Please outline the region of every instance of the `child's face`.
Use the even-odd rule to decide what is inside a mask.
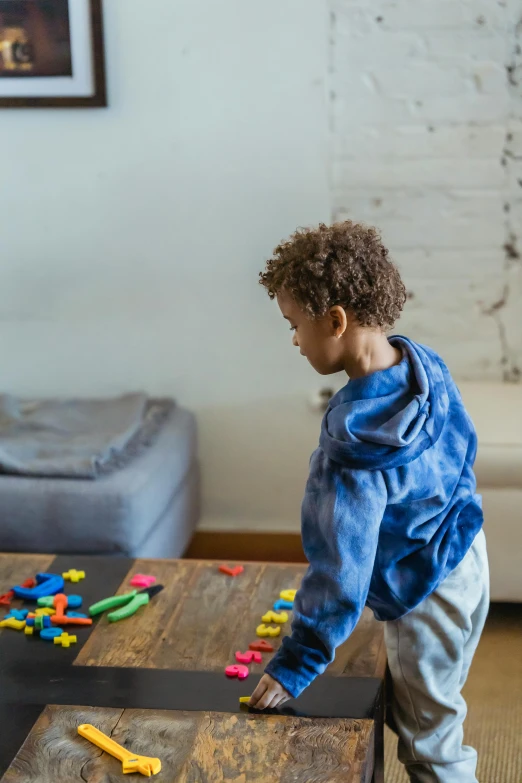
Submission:
[[[290,323],[290,327],[293,332],[293,345],[300,348],[301,355],[305,356],[316,371],[323,375],[327,375],[339,372],[344,369],[343,356],[344,349],[342,337],[346,332],[348,323],[345,311],[339,307],[333,307],[324,317],[311,319],[291,297],[284,293],[280,293],[277,297],[277,301],[284,318]]]

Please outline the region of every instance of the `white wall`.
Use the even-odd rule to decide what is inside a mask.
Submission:
[[[319,420],[306,409],[306,394],[319,386],[317,378],[291,345],[291,334],[257,282],[257,275],[276,243],[299,225],[330,218],[327,178],[327,114],[325,80],[328,10],[319,0],[269,0],[261,4],[243,0],[197,1],[143,0],[109,0],[105,2],[106,46],[110,108],[106,110],[0,110],[1,181],[0,188],[0,342],[1,388],[18,394],[108,394],[144,386],[150,393],[171,394],[199,414],[205,490],[205,523],[241,525],[268,519],[296,525],[308,456],[317,439]],[[298,436],[289,452],[287,432]]]
[[[440,348],[457,377],[515,378],[522,361],[521,264],[503,250],[522,230],[521,196],[522,121],[518,67],[507,78],[505,66],[517,66],[514,2],[403,0],[269,0],[261,4],[243,0],[147,0],[105,0],[105,26],[110,107],[106,110],[0,110],[0,344],[1,388],[18,394],[109,394],[140,387],[156,394],[172,394],[199,414],[204,481],[204,527],[296,529],[309,455],[318,440],[319,416],[308,411],[307,396],[323,383],[290,345],[290,334],[257,283],[257,274],[275,244],[297,226],[352,215],[381,225],[414,296],[399,328]]]
[[[351,217],[379,225],[404,276],[412,297],[398,328],[441,351],[457,378],[521,380],[522,362],[522,167],[522,32],[520,3],[513,0],[374,0],[330,0],[330,48],[333,206],[336,219]]]

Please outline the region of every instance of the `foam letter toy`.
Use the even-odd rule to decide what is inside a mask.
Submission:
[[[262,656],[260,652],[254,651],[249,651],[245,653],[241,653],[240,651],[235,652],[236,662],[244,664],[249,664],[253,662],[258,664],[262,662]]]
[[[53,641],[54,639],[63,635],[63,630],[59,628],[44,628],[40,633],[40,638],[47,641]]]
[[[0,621],[0,628],[10,628],[16,630],[22,630],[25,628],[26,622],[22,620],[18,620],[13,617]]]
[[[36,600],[43,596],[53,595],[63,590],[64,584],[63,577],[59,575],[46,573],[36,574],[36,586],[31,588],[27,588],[20,585],[12,588],[16,596],[25,600]]]
[[[156,577],[148,575],[142,574],[137,574],[130,580],[130,584],[135,587],[144,588],[149,587],[157,581]]]
[[[273,627],[262,624],[257,627],[256,632],[257,636],[261,637],[265,637],[269,636],[271,637],[275,637],[279,636],[281,630],[280,627]]]
[[[73,583],[76,583],[85,578],[86,575],[84,571],[78,571],[75,569],[71,569],[67,572],[63,572],[62,576],[64,579]]]
[[[287,610],[292,610],[293,608],[293,602],[284,600],[279,600],[274,603],[274,607],[273,607],[275,611],[278,611],[286,609]]]
[[[238,664],[226,667],[225,672],[228,677],[236,677],[241,680],[245,679],[249,676],[249,671],[247,667],[243,665],[236,665]]]
[[[288,614],[285,612],[277,613],[271,610],[265,614],[262,618],[263,623],[277,623],[282,624],[288,622]]]
[[[287,601],[292,602],[294,601],[297,590],[293,590],[288,589],[290,590],[283,590],[280,594],[280,599]]]
[[[219,570],[220,572],[233,577],[240,575],[244,570],[244,566],[238,565],[233,568],[231,568],[225,565],[220,565]]]
[[[73,635],[69,635],[68,633],[64,632],[59,636],[54,637],[54,645],[60,645],[65,648],[67,648],[73,643],[77,643],[77,637]]]
[[[249,649],[252,650],[262,652],[274,652],[274,647],[264,639],[255,641],[249,644]]]

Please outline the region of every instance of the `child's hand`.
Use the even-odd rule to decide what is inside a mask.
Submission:
[[[293,697],[286,691],[280,683],[275,680],[268,674],[264,674],[253,694],[250,699],[249,706],[261,710],[269,708],[274,709],[280,706]]]

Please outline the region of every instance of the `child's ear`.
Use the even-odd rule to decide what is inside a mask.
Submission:
[[[345,310],[340,305],[336,305],[330,308],[329,313],[330,320],[333,336],[340,338],[346,331],[348,321]]]

